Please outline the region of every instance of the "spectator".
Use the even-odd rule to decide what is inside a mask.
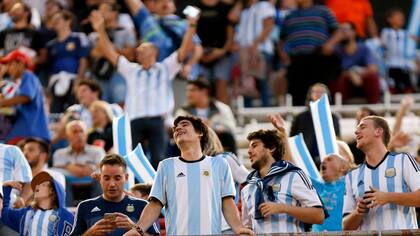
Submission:
[[[369,116],[362,119],[358,125],[355,133],[357,142],[357,148],[361,149],[366,155],[366,162],[351,172],[346,177],[346,190],[344,202],[344,207],[343,230],[380,230],[403,229],[412,229],[417,228],[415,212],[414,206],[420,207],[420,168],[415,159],[406,153],[390,153],[387,149],[391,134],[387,122],[383,118],[375,116]]]
[[[245,166],[241,164],[239,160],[235,154],[230,152],[225,152],[221,143],[216,133],[212,129],[208,127],[209,140],[202,153],[207,156],[211,156],[223,158],[228,162],[232,175],[234,181],[236,194],[235,199],[235,204],[238,204],[238,200],[240,199],[240,186],[246,183],[246,179],[250,172],[245,168]],[[232,234],[233,232],[231,228],[226,221],[223,216],[222,227],[222,234]]]
[[[141,184],[137,184],[132,187],[131,186],[130,192],[136,197],[140,199],[142,199],[146,201],[150,198],[149,197],[152,187],[152,184],[144,183],[139,183]]]
[[[96,43],[98,36],[97,32],[94,32],[88,35],[92,43],[95,46],[90,55],[92,59],[92,72],[95,78],[100,82],[102,89],[102,98],[108,102],[113,103],[124,104],[125,96],[127,92],[127,88],[124,80],[116,70],[116,69],[102,54]],[[99,11],[104,18],[107,34],[117,51],[126,57],[129,61],[133,61],[134,57],[134,49],[136,45],[136,37],[133,29],[128,29],[121,26],[118,21],[119,9],[119,5],[108,2],[104,2],[99,5]]]
[[[89,195],[92,197],[100,194],[100,190],[96,182],[93,182],[90,176],[97,168],[98,164],[105,154],[104,150],[101,148],[86,144],[87,134],[87,128],[83,121],[77,120],[69,122],[66,126],[66,134],[69,144],[67,147],[57,150],[53,155],[53,166],[62,172],[66,177],[66,192],[68,193],[66,199],[67,205],[72,206],[73,202],[74,187],[76,190],[78,186],[82,184],[91,186]]]
[[[175,117],[182,115],[193,115],[199,117],[206,122],[206,124],[216,132],[225,150],[231,152],[236,153],[236,143],[234,135],[234,131],[236,126],[236,122],[231,108],[227,105],[210,97],[210,86],[208,81],[202,78],[196,80],[188,81],[187,90],[187,97],[188,105],[181,108],[176,112]]]
[[[251,163],[251,167],[255,169],[247,178],[247,185],[241,190],[242,204],[242,221],[245,226],[252,228],[256,234],[264,233],[297,232],[303,232],[303,223],[316,224],[321,224],[328,215],[324,212],[323,205],[318,195],[311,182],[301,169],[287,162],[282,160],[285,148],[277,131],[271,130],[260,130],[255,132],[250,133],[247,138],[250,142],[248,152]]]
[[[2,218],[4,222],[21,235],[40,235],[44,236],[55,235],[66,235],[71,229],[74,218],[71,212],[68,211],[65,207],[65,193],[61,185],[50,175],[46,172],[41,172],[34,177],[31,183],[32,190],[34,193],[34,200],[30,205],[22,209],[12,209],[10,206],[10,193],[13,186],[10,182],[3,185],[4,199],[4,207],[2,213]]]
[[[334,13],[336,17],[338,22],[342,23],[346,22],[350,22],[355,25],[356,30],[357,34],[360,38],[374,37],[378,37],[378,31],[376,23],[374,17],[372,7],[369,0],[324,0],[326,4]]]
[[[243,5],[243,9],[240,15],[237,35],[234,37],[240,47],[240,66],[242,78],[242,83],[246,83],[245,79],[250,80],[256,79],[260,94],[262,106],[271,106],[271,97],[269,85],[269,77],[272,67],[275,48],[270,38],[271,33],[274,27],[275,7],[268,1],[247,0]],[[251,102],[249,99],[248,94],[244,94],[246,99],[246,106],[251,106]]]
[[[0,171],[0,183],[3,183],[7,181],[12,181],[19,182],[23,189],[19,192],[15,191],[12,193],[18,196],[14,202],[14,206],[19,208],[23,206],[29,199],[31,195],[30,182],[32,178],[31,168],[22,152],[18,147],[10,145],[4,144],[0,144]],[[1,234],[4,231],[0,231]]]
[[[42,172],[46,172],[53,177],[53,179],[59,183],[65,190],[65,178],[63,174],[59,172],[52,169],[48,168],[49,148],[48,144],[42,140],[37,138],[28,138],[24,140],[22,149],[25,156],[31,168],[32,172],[32,176],[35,176]]]
[[[21,48],[25,48],[31,55],[31,59],[36,61],[32,64],[40,64],[46,61],[47,56],[47,52],[44,46],[39,33],[30,26],[31,14],[31,9],[26,5],[22,3],[18,2],[14,4],[9,13],[11,17],[13,23],[13,27],[0,32],[0,48],[2,51],[1,55],[6,55],[11,52],[17,49]]]
[[[200,74],[202,74],[214,84],[215,97],[226,104],[230,103],[228,87],[230,81],[232,66],[232,56],[230,55],[230,51],[233,40],[233,24],[228,18],[231,6],[219,0],[202,0],[195,5],[201,10],[200,18],[197,24],[197,35],[201,38],[204,51],[200,64]]]
[[[112,122],[113,116],[111,108],[109,104],[103,101],[95,101],[91,104],[90,109],[92,117],[92,123],[93,125],[91,130],[88,135],[87,143],[104,148],[105,152],[110,152],[113,146],[113,135]]]
[[[338,154],[333,154],[325,157],[321,164],[321,173],[322,181],[312,177],[311,179],[329,215],[325,220],[323,224],[316,224],[312,226],[312,232],[338,231],[342,231],[343,208],[345,189],[345,179],[344,177],[350,169],[350,163]]]
[[[207,126],[198,118],[187,116],[178,116],[174,122],[174,139],[181,152],[181,156],[163,160],[159,166],[151,192],[148,204],[142,214],[139,221],[125,236],[141,235],[144,229],[148,228],[159,216],[162,208],[165,207],[165,219],[166,231],[168,235],[190,235],[221,234],[221,214],[222,211],[227,221],[236,234],[252,234],[252,231],[242,227],[239,219],[239,215],[233,199],[235,195],[232,176],[226,160],[219,158],[205,156],[201,153],[208,139]],[[214,186],[211,188],[197,188],[197,186]],[[182,188],[186,191],[178,191]]]
[[[110,61],[112,65],[117,66],[118,71],[124,78],[129,88],[126,97],[126,110],[131,121],[132,144],[142,143],[142,145],[150,148],[151,163],[154,168],[157,168],[158,162],[164,157],[167,138],[164,122],[165,116],[172,113],[174,103],[172,85],[172,81],[183,65],[180,63],[184,60],[187,50],[191,43],[195,30],[196,19],[190,18],[190,25],[185,35],[180,49],[161,62],[156,62],[159,51],[152,43],[142,43],[136,50],[136,62],[130,63],[127,58],[119,54],[113,47],[106,34],[104,24],[104,20],[98,12],[93,12],[91,18],[92,24],[95,30],[99,35],[98,45],[106,58]],[[149,145],[144,145],[147,140]]]
[[[115,154],[111,154],[104,157],[100,164],[100,183],[103,191],[103,195],[83,201],[78,205],[76,213],[76,220],[71,235],[95,236],[98,235],[112,235],[110,236],[122,235],[126,232],[131,229],[134,224],[139,218],[143,210],[147,203],[146,201],[131,197],[125,194],[124,189],[124,185],[128,180],[128,176],[126,163],[123,158]],[[147,230],[147,233],[156,235],[160,233],[156,228],[155,224]]]
[[[0,107],[8,107],[15,106],[17,114],[15,122],[11,131],[6,139],[9,143],[13,144],[26,137],[34,137],[41,138],[47,142],[50,142],[50,134],[47,125],[47,120],[44,108],[44,101],[42,87],[37,77],[31,72],[27,70],[29,59],[24,53],[18,50],[16,50],[3,57],[0,61],[1,64],[7,64],[2,66],[0,78],[7,72],[8,74],[15,83],[20,85],[18,91],[12,98],[0,98]]]
[[[183,37],[186,33],[190,24],[184,21],[179,17],[174,14],[176,8],[173,0],[159,0],[155,2],[155,12],[157,17],[150,14],[149,10],[144,7],[143,3],[139,0],[125,0],[133,16],[135,22],[140,32],[140,36],[144,42],[152,42],[159,50],[158,61],[162,61],[181,47]],[[199,61],[202,55],[203,51],[200,40],[195,34],[193,40],[194,45],[188,47],[189,51],[192,51],[191,55],[184,64],[180,72],[183,77],[188,78],[191,76],[196,77],[197,72],[194,73],[193,68]]]
[[[101,94],[102,96],[102,91],[100,85],[97,81],[90,79],[83,79],[78,81],[75,85],[74,89],[75,93],[78,103],[68,108],[66,112],[72,112],[80,115],[80,119],[85,122],[88,128],[92,128],[92,117],[91,113],[89,109],[91,104],[95,101],[100,100]]]
[[[57,33],[57,37],[51,41],[47,43],[48,55],[51,62],[51,75],[48,86],[51,91],[52,97],[52,103],[50,109],[50,113],[60,113],[64,112],[66,108],[74,103],[74,99],[72,89],[75,78],[83,78],[86,72],[87,66],[87,58],[89,51],[89,46],[87,38],[84,33],[80,33],[72,32],[73,17],[72,13],[66,10],[62,10],[53,15],[53,30]]]
[[[405,19],[404,13],[399,9],[391,9],[386,14],[389,27],[382,29],[381,34],[381,39],[385,52],[385,62],[388,69],[388,76],[391,81],[391,91],[398,93],[410,93],[414,91],[414,87],[410,77],[414,74],[416,70],[415,58],[410,58],[406,56],[407,37],[410,37],[409,33],[404,29]]]
[[[340,92],[344,103],[348,102],[349,98],[359,95],[365,97],[368,103],[378,103],[380,100],[380,87],[378,69],[370,50],[362,42],[358,42],[354,26],[350,23],[342,23],[339,30],[333,39],[326,45],[330,53],[334,50],[334,52],[341,60],[341,67],[342,71],[340,77],[336,80],[331,82],[331,89],[333,93]]]
[[[330,39],[333,33],[338,26],[334,14],[326,7],[314,5],[312,0],[298,0],[297,3],[298,8],[290,13],[284,20],[280,35],[279,48],[279,55],[284,66],[287,66],[287,76],[289,88],[289,93],[293,95],[293,105],[303,105],[305,101],[305,94],[309,87],[316,82],[326,83],[337,76],[339,69],[339,64],[336,58],[324,55],[323,48]]]
[[[357,142],[356,139],[353,139],[349,144],[350,149],[354,156],[354,161],[356,165],[363,164],[365,160],[365,154],[360,150],[355,146],[357,146]],[[369,116],[375,116],[377,115],[375,111],[374,111],[368,107],[362,107],[357,111],[356,116],[356,127],[364,117]]]
[[[305,143],[311,155],[314,160],[315,165],[319,168],[321,164],[319,154],[313,122],[312,117],[311,111],[308,107],[304,112],[300,113],[293,119],[290,131],[290,136],[293,136],[302,133],[304,138]],[[326,94],[330,97],[329,91],[326,85],[320,83],[316,83],[309,88],[307,96],[307,101],[306,103],[309,107],[309,103],[317,100]],[[340,136],[340,131],[339,118],[336,114],[332,113],[332,119],[335,132],[338,137]]]

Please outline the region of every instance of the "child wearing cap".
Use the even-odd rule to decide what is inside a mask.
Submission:
[[[4,207],[2,211],[2,218],[3,222],[21,235],[43,235],[47,236],[54,235],[61,236],[68,235],[71,231],[74,218],[72,214],[65,208],[65,193],[60,184],[51,177],[51,175],[46,172],[41,172],[32,179],[31,186],[34,193],[33,200],[29,206],[21,209],[13,209],[10,205],[10,193],[13,187],[20,187],[11,182],[5,182],[3,185],[4,198],[3,203]]]

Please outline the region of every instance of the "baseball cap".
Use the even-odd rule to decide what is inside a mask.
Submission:
[[[44,171],[43,171],[38,174],[32,179],[31,184],[32,191],[35,191],[36,186],[46,181],[51,181],[52,183],[53,179],[52,176],[48,173]]]
[[[0,63],[2,64],[6,64],[12,61],[18,61],[22,62],[27,66],[28,66],[30,62],[30,58],[23,52],[19,50],[14,50],[4,57],[0,59]]]

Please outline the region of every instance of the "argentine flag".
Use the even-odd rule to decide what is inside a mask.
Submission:
[[[302,133],[298,133],[300,134],[293,136],[288,139],[290,149],[294,163],[300,168],[309,176],[314,179],[318,179],[321,180],[321,177],[319,172],[316,167],[316,166],[304,141],[304,139]]]
[[[154,179],[156,175],[156,172],[145,155],[142,148],[141,144],[139,143],[135,149],[127,155],[125,156],[124,157],[127,163],[128,167],[134,174],[138,181],[142,183],[153,183]]]
[[[113,144],[115,151],[118,155],[123,156],[127,155],[132,149],[132,145],[131,130],[130,121],[127,115],[125,114],[113,119]],[[133,171],[128,167],[128,181],[125,186],[126,191],[135,184]]]
[[[412,2],[412,6],[411,11],[408,22],[407,29],[409,37],[405,37],[407,41],[405,45],[407,45],[404,53],[407,58],[414,58],[416,57],[416,53],[417,45],[416,41],[410,37],[411,36],[413,36],[420,37],[420,0],[413,0]]]
[[[332,115],[328,98],[327,94],[324,94],[321,98],[314,102],[310,102],[310,108],[313,122],[314,126],[319,153],[321,161],[329,155],[334,153],[338,155],[338,149],[335,132],[333,124]]]

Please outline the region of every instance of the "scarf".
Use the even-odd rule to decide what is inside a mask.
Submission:
[[[281,160],[273,163],[267,175],[263,178],[260,177],[259,173],[256,169],[248,175],[247,180],[247,184],[256,184],[257,188],[255,199],[255,214],[254,219],[262,219],[264,218],[259,209],[260,204],[264,203],[264,195],[265,193],[269,201],[274,201],[275,199],[274,192],[272,187],[267,184],[274,178],[283,176],[288,173],[294,171],[300,171],[301,169],[288,162]]]

